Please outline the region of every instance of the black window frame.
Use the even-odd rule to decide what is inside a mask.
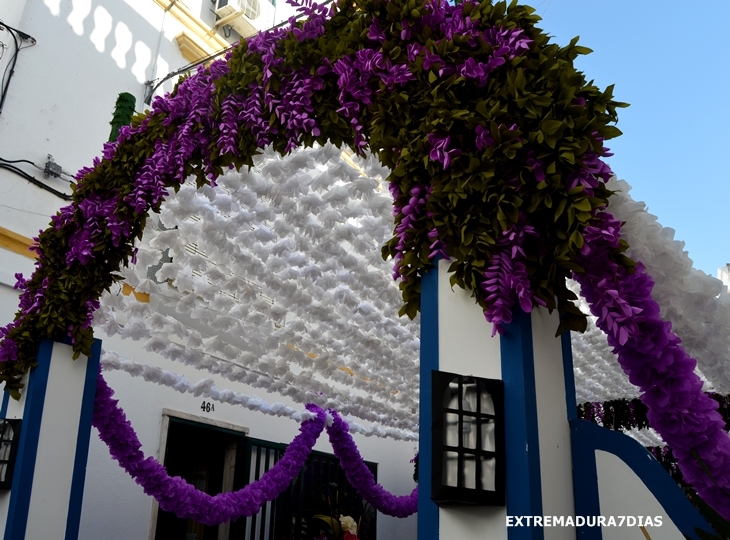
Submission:
[[[432,464],[431,499],[439,506],[469,505],[474,506],[505,506],[504,391],[503,380],[489,379],[433,370],[432,375]],[[495,490],[481,489],[481,459],[495,459]],[[444,480],[445,468],[444,464],[446,451],[458,454],[457,479],[457,486],[447,486]],[[475,448],[465,448],[463,444],[463,421],[465,417],[475,418],[477,431]],[[458,446],[446,445],[446,431],[445,426],[447,414],[458,415]],[[495,423],[495,450],[482,449],[481,425],[490,421]],[[476,411],[463,410],[463,388],[465,384],[475,384],[478,390],[476,402]],[[464,463],[467,456],[475,460],[475,488],[464,487]],[[445,402],[446,393],[454,380],[458,383],[458,405],[456,409],[447,406]],[[494,406],[494,414],[481,412],[481,392],[489,393]]]
[[[22,426],[22,419],[9,419],[5,418],[0,420],[0,446],[9,445],[7,459],[2,459],[2,455],[0,455],[0,464],[5,466],[4,476],[0,481],[0,490],[11,490],[20,438],[20,434]],[[9,439],[5,439],[6,427],[12,429],[13,437]]]

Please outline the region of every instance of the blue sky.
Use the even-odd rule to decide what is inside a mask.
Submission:
[[[615,99],[632,104],[629,108],[620,110],[618,127],[625,133],[607,144],[616,155],[608,161],[617,176],[632,184],[632,196],[647,203],[649,211],[658,217],[661,224],[676,230],[675,239],[683,240],[696,268],[715,276],[717,268],[730,262],[730,175],[725,165],[730,157],[730,0],[701,0],[694,2],[643,0],[523,0],[543,17],[542,26],[559,44],[567,44],[573,36],[580,36],[580,44],[593,49],[593,53],[577,60],[578,67],[601,88],[615,83]]]

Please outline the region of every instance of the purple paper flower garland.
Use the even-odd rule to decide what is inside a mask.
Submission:
[[[211,496],[195,488],[182,478],[169,476],[163,465],[153,458],[144,456],[137,435],[113,396],[113,392],[99,371],[92,423],[98,429],[100,438],[107,444],[111,455],[143,489],[145,493],[155,498],[163,510],[175,513],[178,517],[189,519],[208,525],[214,525],[256,514],[265,503],[274,499],[286,489],[298,474],[325,426],[327,414],[320,407],[310,404],[305,407],[317,416],[301,423],[300,432],[290,444],[281,459],[257,481],[235,492]],[[327,429],[334,448],[349,481],[368,502],[385,514],[405,518],[417,510],[417,487],[409,497],[394,497],[375,483],[347,430],[347,424],[333,411],[334,423]],[[370,477],[362,473],[366,470]]]
[[[418,502],[418,486],[407,496],[395,496],[386,491],[381,485],[376,484],[372,473],[367,467],[361,457],[354,441],[349,433],[347,424],[336,411],[330,410],[333,420],[332,424],[325,427],[335,454],[338,458],[348,480],[361,496],[380,512],[387,515],[402,518],[417,512]]]
[[[397,219],[397,224],[395,230],[395,235],[398,240],[396,247],[396,252],[393,273],[393,279],[404,279],[400,271],[401,264],[403,264],[404,256],[407,250],[407,243],[409,239],[409,234],[414,228],[416,221],[424,215],[426,203],[431,192],[431,186],[416,186],[411,189],[409,202],[402,207],[395,203],[393,207],[393,214]],[[399,197],[400,193],[399,187],[392,182],[389,187],[392,196],[395,202]],[[434,236],[435,229],[429,233],[429,238],[437,238],[437,232]],[[432,245],[432,249],[439,244],[437,239]]]
[[[489,308],[484,312],[486,320],[494,324],[492,336],[497,333],[502,334],[504,330],[503,324],[510,324],[514,305],[518,302],[523,312],[530,313],[534,304],[545,306],[544,302],[533,294],[524,262],[526,255],[522,246],[526,236],[538,236],[532,226],[520,223],[513,226],[510,230],[504,231],[502,238],[497,243],[503,249],[494,256],[491,265],[484,274],[484,280],[480,286],[486,291]]]
[[[170,477],[163,466],[154,458],[144,456],[136,434],[116,400],[112,399],[113,393],[100,372],[98,379],[92,424],[98,429],[100,437],[107,445],[113,458],[141,485],[145,493],[156,498],[162,510],[173,512],[179,517],[191,519],[207,525],[213,525],[256,514],[265,502],[272,500],[286,489],[299,472],[324,427],[326,416],[323,410],[311,405],[306,406],[310,411],[316,414],[315,418],[302,423],[299,434],[288,447],[283,457],[259,480],[235,492],[212,496],[198,490],[180,477]]]
[[[644,429],[649,427],[647,416],[648,411],[646,405],[638,398],[632,399],[616,399],[605,401],[585,402],[578,405],[578,417],[598,424],[613,430],[625,431],[633,429]],[[725,422],[725,430],[730,432],[730,394],[723,394],[712,392],[706,392],[706,395],[718,403],[718,411]]]
[[[632,274],[609,256],[619,243],[621,225],[608,211],[597,214],[594,226],[585,228],[585,243],[578,262],[586,271],[573,274],[597,319],[597,324],[605,333],[631,383],[640,388],[650,424],[671,448],[686,481],[693,486],[699,495],[725,518],[730,518],[730,439],[724,431],[724,422],[717,409],[717,402],[702,392],[702,382],[695,372],[696,362],[681,347],[680,340],[671,330],[671,324],[660,319],[658,304],[650,297],[654,282],[640,263]]]

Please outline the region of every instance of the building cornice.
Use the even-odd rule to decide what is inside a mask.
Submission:
[[[31,259],[36,259],[37,255],[34,251],[30,251],[33,241],[32,239],[19,234],[3,227],[0,227],[0,248],[11,251]]]
[[[174,17],[185,29],[175,37],[176,42],[186,60],[193,62],[209,56],[230,46],[216,31],[191,12],[182,2],[173,0],[154,0],[157,5]]]

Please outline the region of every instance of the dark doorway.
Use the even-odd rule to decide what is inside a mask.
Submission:
[[[169,476],[180,476],[198,489],[212,495],[234,489],[234,478],[236,466],[236,459],[240,449],[245,448],[246,437],[241,433],[181,419],[170,417],[164,461]],[[155,540],[219,540],[219,527],[224,528],[222,538],[230,538],[224,531],[229,525],[205,526],[188,519],[180,519],[172,513],[160,510],[157,519]]]
[[[346,478],[337,458],[333,455],[315,451],[310,454],[305,465],[290,486],[276,500],[266,503],[256,515],[217,526],[205,526],[191,520],[181,519],[169,512],[159,511],[155,531],[155,540],[320,540],[339,540],[335,527],[339,527],[339,515],[350,515],[359,526],[358,536],[359,540],[376,540],[376,511],[357,494]],[[186,420],[170,417],[164,463],[169,475],[181,477],[199,489],[211,495],[238,489],[261,478],[284,454],[288,445],[250,438],[239,432]],[[366,463],[377,480],[377,463]]]

